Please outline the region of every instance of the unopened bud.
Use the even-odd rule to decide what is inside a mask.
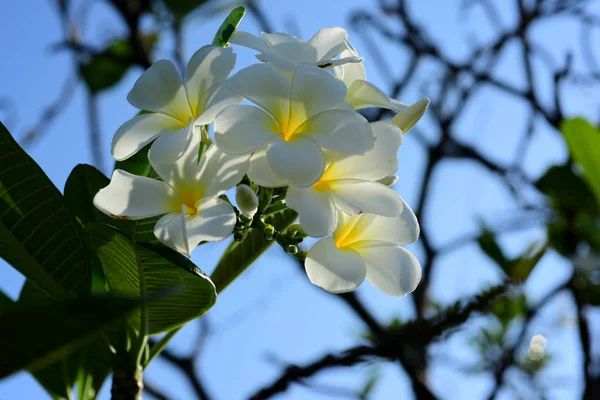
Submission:
[[[236,202],[243,216],[250,218],[254,216],[257,211],[259,203],[258,198],[254,192],[249,186],[244,184],[239,184],[236,189]]]
[[[394,185],[398,180],[398,176],[396,175],[390,175],[378,180],[377,181],[377,182],[389,187],[390,186]]]
[[[287,230],[287,231],[292,238],[303,238],[307,236],[303,229],[302,229],[301,225],[297,224],[295,224],[290,226]]]
[[[295,245],[290,245],[292,244],[285,246],[285,252],[288,254],[292,254],[292,255],[297,253],[298,251],[298,247]]]
[[[264,234],[266,239],[269,240],[273,239],[273,238],[275,232],[275,228],[273,226],[273,225],[268,224],[264,226],[263,231]]]

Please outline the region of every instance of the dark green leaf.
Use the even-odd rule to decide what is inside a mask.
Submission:
[[[496,316],[500,322],[503,328],[501,337],[494,337],[493,341],[501,340],[509,324],[516,318],[524,314],[527,309],[527,305],[525,296],[521,294],[513,296],[502,296],[495,300],[490,310],[492,314]]]
[[[265,239],[263,232],[255,228],[251,228],[246,237],[240,242],[233,241],[222,256],[211,277],[217,289],[219,293],[256,260],[274,241]],[[271,215],[264,222],[273,225],[277,231],[281,231],[287,228],[297,219],[297,212],[288,209]]]
[[[233,9],[221,25],[216,33],[212,43],[214,45],[223,47],[227,46],[228,42],[238,26],[244,16],[246,11],[244,7],[238,7]]]
[[[80,74],[83,79],[92,93],[96,93],[102,90],[109,88],[118,83],[127,71],[133,64],[133,55],[130,43],[128,39],[117,39],[103,51],[91,55],[89,60],[80,64]]]
[[[135,175],[144,176],[150,176],[153,171],[151,166],[148,160],[148,154],[151,144],[151,143],[144,147],[139,151],[128,159],[120,161],[116,161],[114,169],[120,169]]]
[[[62,298],[68,293],[87,294],[90,290],[90,264],[83,236],[75,219],[69,212],[62,195],[41,169],[18,145],[4,126],[0,122],[0,256],[49,295],[56,298]]]
[[[178,19],[182,19],[188,14],[198,7],[206,2],[206,0],[163,0],[163,2],[168,9],[170,10],[174,17]]]
[[[497,243],[494,235],[490,230],[484,229],[482,233],[478,239],[478,243],[482,251],[489,257],[497,264],[503,268],[509,262],[501,249]]]
[[[564,121],[561,125],[561,130],[565,137],[574,160],[583,168],[584,177],[595,194],[597,203],[600,205],[600,132],[587,121],[580,118],[576,118]]]
[[[0,289],[0,313],[9,307],[11,307],[16,303],[2,291]]]
[[[136,244],[126,237],[108,226],[97,224],[90,224],[87,229],[91,242],[100,259],[112,293],[124,296],[132,296],[149,295],[170,288],[177,289],[177,293],[148,304],[149,333],[154,334],[175,328],[202,315],[213,306],[216,300],[216,293],[214,285],[206,275],[188,259],[176,252],[162,245]],[[138,330],[140,325],[139,312],[134,312],[130,318],[130,325]]]
[[[0,378],[7,376],[23,368],[35,370],[65,357],[65,355],[85,343],[85,339],[98,332],[112,321],[122,317],[140,305],[140,300],[121,298],[110,296],[98,296],[57,303],[50,302],[40,305],[34,305],[18,304],[0,315],[0,346]]]
[[[564,165],[562,166],[552,166],[546,172],[536,183],[536,187],[545,194],[552,200],[553,207],[560,212],[586,212],[594,215],[598,215],[598,204],[594,201],[593,193],[583,179],[574,173],[569,166]]]
[[[524,282],[529,276],[534,268],[545,254],[547,247],[546,245],[540,246],[532,245],[524,254],[510,261],[503,270],[513,282]]]

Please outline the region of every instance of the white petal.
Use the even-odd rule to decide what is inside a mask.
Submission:
[[[209,92],[207,101],[203,113],[193,122],[197,125],[206,125],[214,122],[217,115],[230,105],[238,105],[243,101],[243,97],[234,92],[225,85],[214,87]]]
[[[288,73],[292,73],[297,66],[299,64],[297,63],[274,53],[268,53],[264,53],[256,55],[256,58],[261,61],[268,63],[274,66],[278,71]]]
[[[187,217],[185,222],[190,250],[196,247],[200,242],[207,241],[211,242],[220,241],[225,239],[232,234],[236,221],[235,213],[231,205],[227,202],[221,199],[215,198],[205,198],[196,203],[199,210],[197,214]]]
[[[257,107],[246,105],[234,105],[227,108],[216,117],[214,127],[215,144],[225,153],[235,155],[248,153],[263,145],[277,136],[278,128],[277,122],[267,113],[263,110]]]
[[[112,154],[115,159],[119,161],[124,160],[130,157],[161,134],[174,132],[182,128],[185,125],[180,121],[166,115],[158,113],[150,113],[137,116],[127,121],[118,128],[113,138],[112,145]]]
[[[328,190],[337,208],[352,215],[357,215],[363,213],[371,213],[391,217],[396,217],[401,214],[403,207],[403,202],[399,195],[392,189],[382,184],[375,182],[352,179],[342,179],[328,182]]]
[[[344,154],[363,154],[373,148],[374,144],[373,134],[370,126],[366,119],[359,114],[353,111],[339,109],[335,109],[316,114],[299,127],[298,131],[311,135],[321,146],[332,151]]]
[[[375,140],[374,147],[363,155],[353,155],[342,157],[331,163],[326,172],[327,176],[331,178],[351,178],[369,180],[377,180],[393,174],[398,170],[398,151],[402,141],[402,131],[397,127],[387,122],[379,121],[370,124]]]
[[[322,69],[311,65],[301,64],[296,67],[293,76],[291,86],[291,115],[290,120],[292,124],[297,124],[294,128],[302,123],[315,114],[325,111],[330,110],[343,102],[347,91],[345,84],[337,79],[330,73]]]
[[[269,46],[272,51],[280,56],[296,62],[302,62],[302,58],[303,50],[306,46],[306,42],[296,37],[283,33],[270,33],[262,32],[261,34]]]
[[[288,186],[289,182],[279,176],[273,171],[268,162],[266,154],[266,146],[254,152],[250,161],[250,168],[248,172],[248,177],[254,182],[261,186],[271,188]]]
[[[136,108],[164,113],[177,119],[186,124],[192,114],[188,102],[182,80],[176,68],[172,62],[167,60],[160,60],[156,62],[140,76],[129,93],[127,99]]]
[[[366,80],[366,71],[363,63],[348,63],[342,66],[342,79],[346,86],[350,87],[353,82],[359,80]],[[354,57],[358,57],[358,53],[353,49],[347,49],[340,54],[340,58]]]
[[[366,276],[366,270],[364,262],[360,256],[354,251],[350,249],[344,250],[338,249],[331,237],[326,237],[317,242],[309,251],[305,263],[305,268],[310,281],[314,284],[332,293],[342,293],[349,292],[357,288],[364,280]]]
[[[305,51],[310,52],[315,61],[327,59],[332,59],[346,49],[346,45],[345,42],[348,36],[347,30],[337,27],[321,28],[308,42],[312,51],[306,49]]]
[[[121,217],[125,219],[141,219],[163,214],[178,209],[177,200],[178,196],[166,183],[150,178],[137,176],[118,169],[113,172],[112,178],[108,186],[100,190],[95,196],[93,202],[98,209],[109,216],[117,217]]]
[[[324,60],[311,64],[316,66],[322,69],[326,69],[341,66],[348,64],[359,64],[364,61],[364,57],[347,57],[343,58],[329,60]]]
[[[220,85],[225,81],[235,65],[236,57],[232,48],[225,48],[209,45],[202,47],[194,53],[187,65],[185,72],[185,87],[190,106],[194,112],[194,115],[199,116],[204,111],[209,92],[214,85]]]
[[[227,155],[218,149],[217,146],[213,145],[206,149],[198,165],[199,171],[197,182],[205,188],[204,197],[217,197],[237,185],[249,170],[249,164],[250,154],[238,156]]]
[[[314,190],[312,187],[302,188],[291,186],[288,190],[286,197],[286,202],[289,207],[297,212],[299,216],[300,223],[307,234],[312,237],[322,237],[332,233],[336,226],[337,222],[337,212],[330,197],[326,192]]]
[[[403,201],[403,208],[400,217],[386,217],[373,214],[362,214],[352,228],[352,239],[351,243],[366,241],[377,241],[386,242],[396,245],[405,245],[416,241],[420,233],[420,228],[415,215],[411,208]]]
[[[422,273],[420,264],[416,257],[411,253],[402,247],[398,246],[391,246],[388,244],[380,242],[364,242],[362,247],[356,249],[366,264],[367,272],[366,276],[367,280],[384,293],[395,296],[402,296],[414,291],[420,282]]]
[[[255,64],[243,69],[232,76],[227,82],[228,87],[236,93],[265,109],[279,121],[287,122],[289,111],[290,84],[285,76],[276,71],[274,67],[268,64]]]
[[[155,225],[154,230],[154,234],[159,241],[165,245],[179,252],[189,256],[194,247],[190,247],[185,226],[185,215],[178,213],[169,213],[160,218]]]
[[[348,89],[348,93],[346,97],[346,101],[351,104],[357,109],[369,107],[376,107],[392,109],[393,107],[389,97],[380,89],[372,83],[361,80],[354,80]]]
[[[266,53],[271,51],[268,45],[260,38],[250,33],[243,31],[236,30],[233,34],[229,40],[229,43],[235,44],[256,50],[262,53]]]
[[[152,145],[148,153],[148,158],[154,162],[172,162],[180,158],[188,148],[193,134],[193,124],[191,123],[176,132],[162,135],[157,138]]]
[[[192,132],[188,144],[183,153],[179,158],[169,160],[155,156],[154,149],[154,144],[148,155],[148,159],[154,170],[160,177],[163,181],[175,189],[181,194],[182,191],[186,191],[191,187],[196,187],[198,178],[199,169],[197,160],[201,137],[199,132]],[[201,197],[202,191],[197,191],[199,198]]]
[[[391,123],[397,126],[405,133],[417,123],[424,114],[427,109],[430,102],[429,98],[423,98],[412,105],[398,110],[396,116],[392,119]]]
[[[267,160],[274,172],[282,178],[300,187],[309,186],[316,182],[322,175],[325,168],[325,157],[323,151],[313,139],[301,136],[291,141],[287,142],[279,138],[275,139],[267,149]]]

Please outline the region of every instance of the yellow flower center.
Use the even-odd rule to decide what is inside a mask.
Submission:
[[[356,242],[361,232],[357,229],[354,229],[360,218],[360,216],[354,216],[352,217],[343,217],[347,220],[333,232],[333,237],[334,241],[338,249],[350,248],[354,247],[352,245]]]

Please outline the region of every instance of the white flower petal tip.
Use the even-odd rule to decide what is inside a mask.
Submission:
[[[238,207],[244,216],[248,218],[252,218],[257,212],[259,203],[258,198],[256,194],[249,186],[244,184],[237,185],[235,198]]]
[[[407,215],[394,218],[389,218],[368,214],[351,217],[341,213],[333,236],[322,239],[309,250],[305,264],[307,273],[312,283],[333,293],[341,293],[353,290],[366,278],[377,288],[384,293],[395,296],[404,296],[415,290],[421,279],[421,266],[415,256],[401,246],[412,241],[416,233],[418,237],[418,225],[410,208],[406,205]]]
[[[418,121],[419,121],[426,111],[430,103],[430,99],[426,98],[423,98],[412,105],[407,107],[405,106],[399,106],[395,107],[397,112],[396,116],[392,119],[391,123],[399,127],[405,135]]]

